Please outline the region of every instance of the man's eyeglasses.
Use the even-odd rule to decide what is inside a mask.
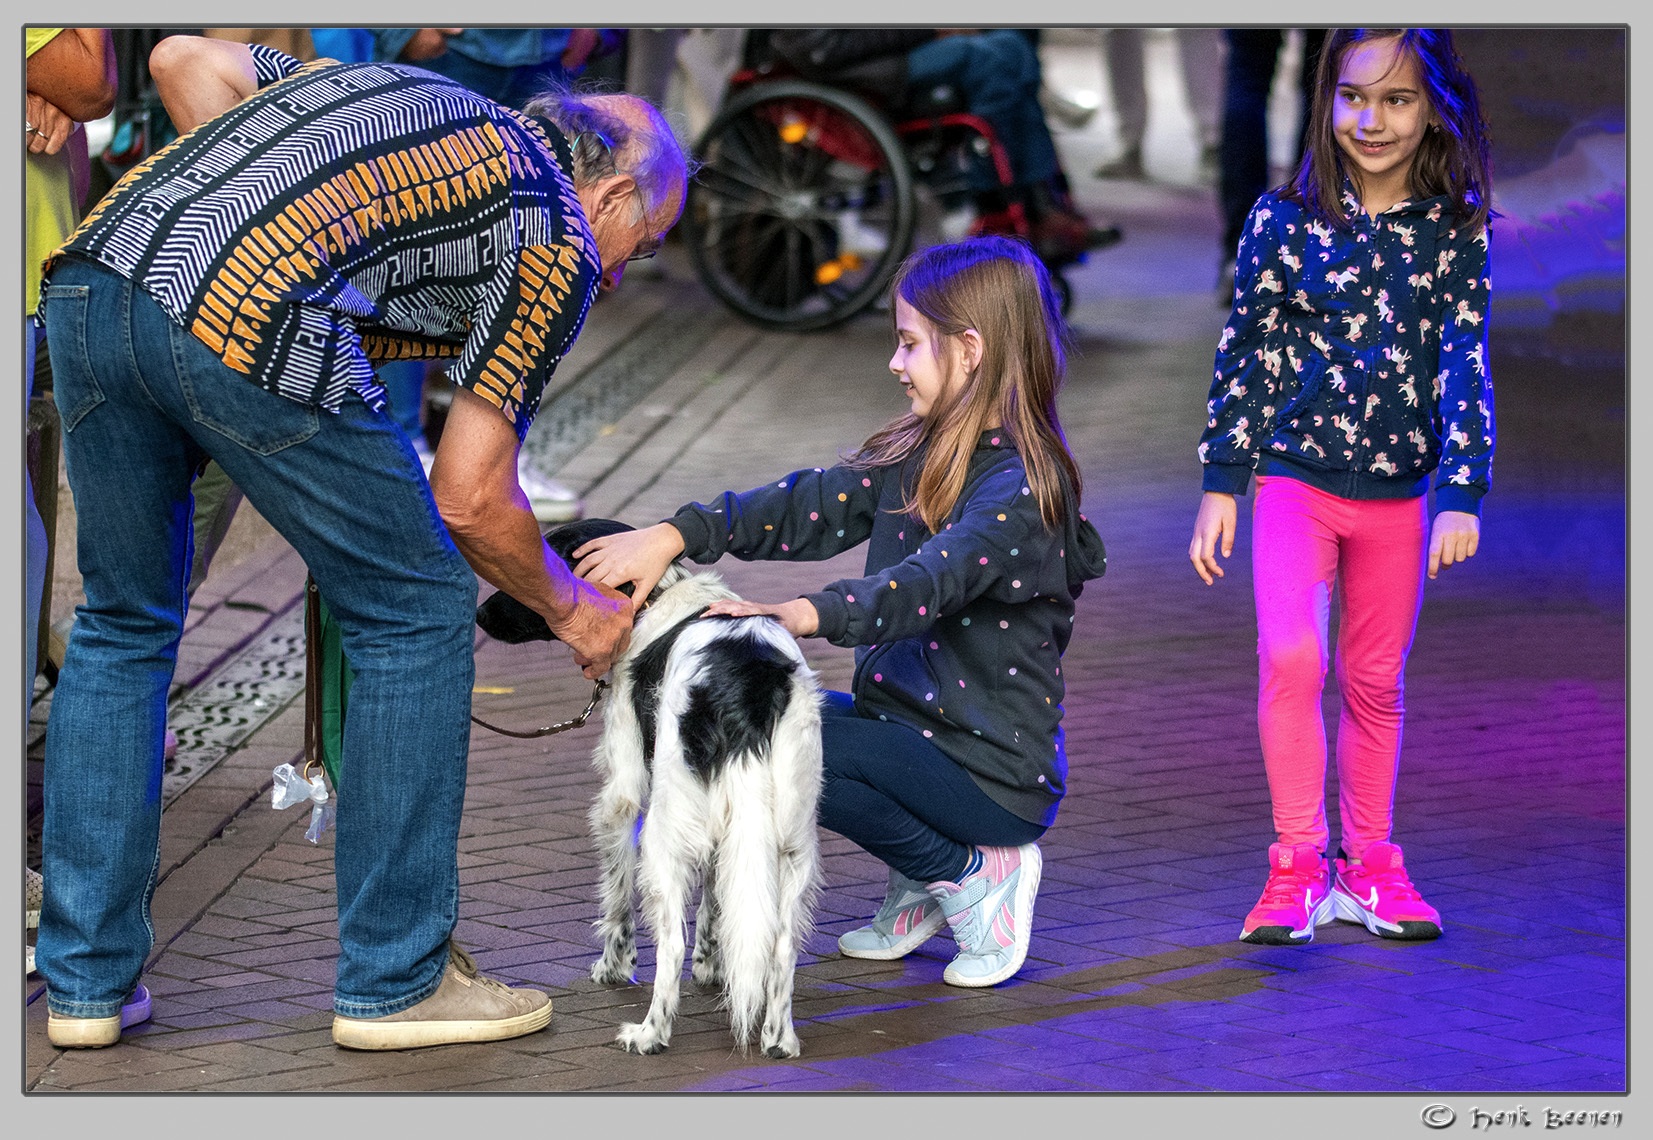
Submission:
[[[663,243],[660,236],[650,236],[639,243],[631,255],[625,259],[627,263],[646,260],[654,257],[659,251]]]
[[[631,255],[626,258],[627,263],[646,260],[654,257],[659,251],[663,242],[663,235],[655,235],[649,234],[639,241]],[[634,186],[634,192],[637,196],[639,205],[642,207],[641,224],[647,227],[648,221],[647,203],[642,197],[640,187]]]

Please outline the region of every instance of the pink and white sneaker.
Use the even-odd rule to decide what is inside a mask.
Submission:
[[[1270,874],[1259,901],[1246,917],[1239,940],[1253,944],[1296,945],[1312,941],[1315,928],[1333,918],[1331,867],[1313,844],[1289,845],[1274,842],[1269,849]]]
[[[1337,919],[1362,923],[1373,934],[1389,939],[1421,941],[1438,938],[1442,932],[1440,913],[1424,901],[1406,873],[1401,847],[1392,843],[1380,841],[1367,848],[1360,864],[1341,858],[1335,859],[1335,880],[1331,895]]]

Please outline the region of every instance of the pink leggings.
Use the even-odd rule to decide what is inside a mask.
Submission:
[[[1348,857],[1359,859],[1371,843],[1389,840],[1404,709],[1403,674],[1422,596],[1427,509],[1424,499],[1360,501],[1344,499],[1288,477],[1260,477],[1254,501],[1253,560],[1259,651],[1259,730],[1279,842],[1290,845],[1309,844],[1328,852],[1329,834],[1325,808],[1326,736],[1321,701],[1328,660],[1330,598],[1336,588],[1340,617],[1335,669],[1342,705],[1336,748],[1342,847]]]

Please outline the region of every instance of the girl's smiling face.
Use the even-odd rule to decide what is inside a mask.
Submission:
[[[1410,53],[1401,52],[1398,38],[1367,40],[1351,47],[1342,60],[1333,106],[1333,134],[1352,170],[1366,210],[1374,215],[1411,195],[1410,175],[1417,151],[1432,120],[1417,63]]]
[[[956,390],[965,375],[962,348],[958,338],[937,336],[927,319],[897,294],[895,301],[896,349],[888,365],[907,392],[913,413],[921,419],[926,418],[942,402],[944,395]]]

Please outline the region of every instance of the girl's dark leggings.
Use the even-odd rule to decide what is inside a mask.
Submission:
[[[828,691],[823,701],[824,781],[818,816],[821,826],[848,838],[916,882],[957,881],[970,857],[972,846],[1019,846],[1037,840],[1047,829],[1017,817],[985,794],[962,767],[914,729],[857,714],[850,694]]]

